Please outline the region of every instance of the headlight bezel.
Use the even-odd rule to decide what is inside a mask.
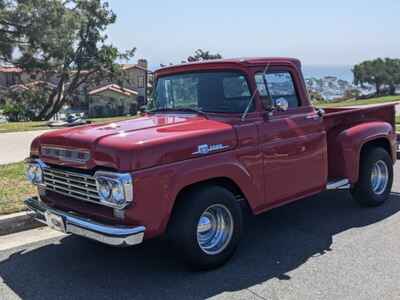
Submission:
[[[96,180],[97,189],[100,201],[103,205],[119,209],[124,209],[133,202],[133,179],[130,173],[117,173],[105,171],[96,171],[94,176]],[[101,187],[104,185],[104,182],[107,182],[109,187],[109,197],[103,197],[100,192]],[[116,199],[116,197],[113,192],[113,187],[115,186],[119,187],[121,193],[120,197],[123,196],[123,198]]]
[[[27,180],[32,184],[36,186],[41,186],[44,182],[44,174],[43,170],[47,167],[46,166],[42,161],[34,159],[33,159],[25,161],[27,163],[25,175]],[[30,178],[29,173],[31,169],[32,169],[36,170],[35,175],[36,176]]]

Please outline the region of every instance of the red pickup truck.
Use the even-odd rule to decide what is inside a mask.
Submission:
[[[38,196],[25,201],[36,219],[57,230],[81,236],[115,246],[131,246],[162,235],[172,240],[189,264],[202,269],[218,267],[229,259],[238,245],[242,230],[242,209],[247,206],[253,214],[259,214],[284,204],[328,190],[348,189],[360,204],[370,206],[380,205],[388,199],[393,182],[393,166],[396,158],[395,105],[366,108],[339,108],[322,110],[312,106],[306,90],[299,60],[288,58],[252,58],[220,60],[185,64],[160,69],[156,73],[155,91],[145,116],[115,123],[98,125],[88,125],[45,133],[33,141],[27,171],[27,178],[38,187]]]

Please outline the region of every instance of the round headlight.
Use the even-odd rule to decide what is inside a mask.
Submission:
[[[112,187],[112,201],[117,204],[121,204],[126,201],[125,200],[124,190],[120,183],[116,182],[113,182]]]
[[[106,180],[104,179],[98,179],[99,190],[98,191],[99,195],[103,200],[107,200],[110,198],[112,190],[111,184]]]
[[[95,176],[97,183],[97,190],[100,197],[100,202],[104,205],[118,209],[124,209],[128,204],[132,202],[133,198],[132,191],[132,178],[130,174],[126,173],[117,173],[102,171],[96,171]]]
[[[28,180],[33,184],[38,184],[43,182],[43,175],[41,167],[37,164],[29,164],[27,168],[27,170],[26,175]]]

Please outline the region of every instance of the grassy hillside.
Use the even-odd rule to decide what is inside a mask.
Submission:
[[[396,95],[398,96],[389,96],[379,97],[367,99],[359,99],[361,100],[352,99],[344,101],[326,102],[317,102],[315,105],[319,107],[337,107],[352,106],[363,105],[380,104],[394,102],[400,102],[400,95]]]

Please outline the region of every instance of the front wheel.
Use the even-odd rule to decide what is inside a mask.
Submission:
[[[389,197],[391,191],[393,180],[393,165],[391,157],[385,149],[381,148],[372,148],[364,154],[360,163],[360,169],[359,180],[354,187],[353,192],[354,198],[361,204],[365,206],[377,206],[383,204]]]
[[[189,265],[197,269],[210,269],[215,268],[225,263],[234,253],[239,241],[242,229],[242,212],[240,206],[232,193],[224,188],[217,186],[206,186],[187,193],[181,201],[174,214],[171,226],[173,241]]]

